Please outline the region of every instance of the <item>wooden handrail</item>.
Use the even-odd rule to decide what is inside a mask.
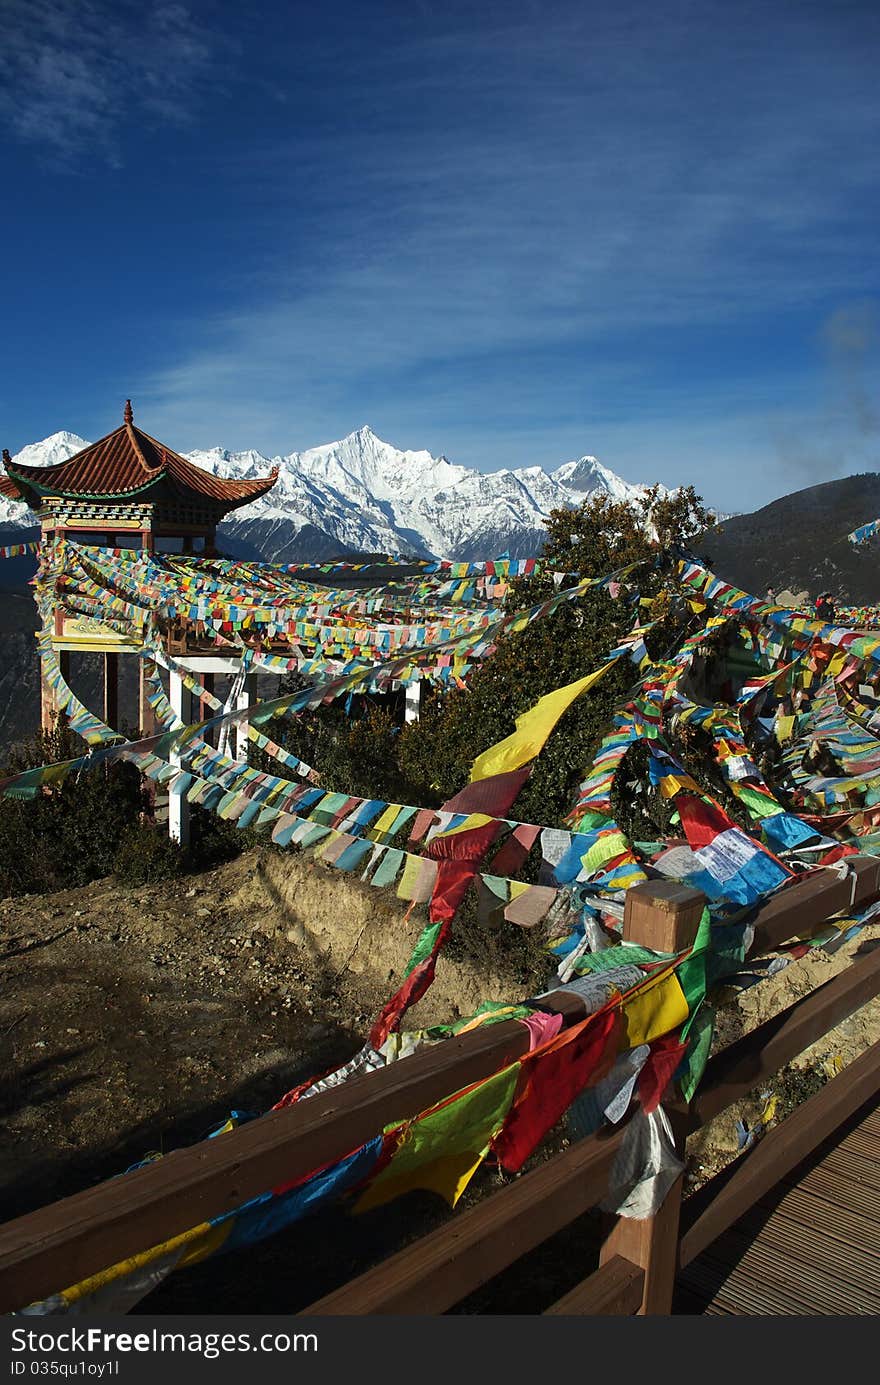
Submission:
[[[17,1308],[147,1249],[199,1223],[235,1209],[256,1195],[303,1177],[358,1148],[393,1121],[407,1119],[522,1056],[529,1044],[524,1026],[509,1022],[477,1029],[320,1094],[295,1107],[271,1113],[232,1132],[179,1151],[147,1167],[89,1189],[0,1226],[0,1312]],[[703,1122],[778,1068],[878,991],[880,954],[875,953],[779,1016],[714,1060],[692,1108],[693,1119]],[[880,895],[880,861],[874,857],[848,857],[849,877],[839,878],[829,870],[795,880],[757,911],[752,954],[774,946],[850,906],[861,906]],[[545,1008],[562,1010],[568,1023],[584,1016],[583,1002],[568,993],[540,1001]]]
[[[710,1060],[699,1089],[688,1108],[688,1128],[695,1131],[737,1100],[749,1093],[859,1008],[880,993],[880,948],[852,962],[848,968],[735,1042]]]
[[[586,1139],[322,1299],[305,1310],[305,1314],[441,1313],[590,1207],[604,1195],[611,1150],[619,1147],[623,1126],[609,1136],[606,1131]],[[679,1108],[680,1121],[694,1130],[774,1073],[880,991],[880,949],[867,955],[711,1060],[698,1095],[690,1109]],[[619,1220],[606,1246],[607,1263],[638,1264],[647,1311],[669,1311],[657,1305],[657,1293],[670,1299],[677,1255],[677,1200],[680,1188],[671,1201],[669,1197],[657,1217],[641,1221]],[[591,1289],[589,1279],[574,1292],[570,1306],[551,1311],[575,1312],[577,1302],[591,1303],[593,1294],[601,1296],[603,1280]]]
[[[235,1130],[173,1153],[159,1161],[66,1198],[0,1226],[0,1311],[7,1312],[83,1279],[213,1217],[232,1210],[269,1189],[296,1180],[347,1155],[380,1132],[388,1124],[411,1117],[466,1086],[490,1076],[528,1051],[530,1035],[522,1023],[508,1021],[478,1028],[321,1093],[300,1104],[272,1112]],[[569,1020],[584,1015],[583,1001],[566,994],[556,1005]]]
[[[601,1132],[580,1142],[528,1173],[307,1308],[306,1315],[343,1314],[349,1315],[441,1313],[494,1276],[501,1270],[595,1205],[606,1192],[609,1172],[622,1139],[622,1129]]]
[[[842,910],[861,908],[880,897],[880,857],[855,855],[844,859],[848,874],[841,877],[835,869],[827,868],[795,878],[758,909],[750,955],[761,955],[776,948],[796,934],[805,934]]]
[[[634,1315],[643,1301],[645,1270],[620,1255],[615,1255],[546,1310],[547,1315]]]

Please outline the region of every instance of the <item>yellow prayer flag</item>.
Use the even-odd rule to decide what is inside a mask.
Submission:
[[[516,899],[525,892],[533,888],[529,883],[511,880],[509,887],[511,901]]]
[[[405,857],[404,869],[396,890],[397,897],[409,901],[414,899],[418,880],[424,861],[421,857],[408,853]]]
[[[671,971],[661,974],[645,986],[641,987],[631,999],[625,999],[621,1007],[626,1027],[628,1047],[632,1048],[647,1043],[679,1027],[688,1017],[689,1012],[686,998],[676,976]]]
[[[315,849],[314,856],[318,858],[322,857],[327,850],[342,834],[335,829],[330,829],[325,837]]]
[[[54,765],[50,765],[43,767],[41,778],[42,784],[56,784],[62,782],[66,777],[69,771],[69,766],[66,762]]]
[[[681,791],[686,791],[694,793],[700,793],[699,787],[691,777],[685,774],[680,775],[668,774],[661,779],[659,785],[661,797],[666,798],[672,798]]]
[[[827,677],[836,677],[842,670],[846,662],[847,656],[846,651],[840,651],[832,657],[827,666],[826,673]]]
[[[168,1257],[178,1251],[180,1256],[175,1265],[193,1264],[215,1252],[230,1233],[233,1223],[231,1218],[216,1225],[209,1222],[202,1222],[187,1231],[121,1261],[63,1290],[60,1296],[70,1305],[78,1302],[117,1280],[123,1279],[159,1259]]]
[[[557,723],[576,699],[599,681],[614,664],[613,660],[586,677],[545,695],[530,709],[516,719],[516,731],[478,756],[472,768],[470,779],[474,782],[521,768],[538,755]]]
[[[496,820],[490,815],[483,813],[472,813],[463,821],[457,825],[437,833],[437,837],[448,837],[476,829]]]
[[[369,839],[377,841],[390,830],[400,811],[401,804],[390,804],[381,815],[372,828],[365,834]]]
[[[628,848],[627,840],[621,831],[612,831],[599,837],[596,841],[581,858],[582,866],[587,872],[592,873],[600,869],[605,862],[624,853]]]

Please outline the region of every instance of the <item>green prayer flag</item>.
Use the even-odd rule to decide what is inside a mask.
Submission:
[[[690,1102],[703,1075],[710,1052],[714,1031],[715,1010],[710,1006],[703,1004],[689,1022],[689,1038],[688,1047],[679,1069],[678,1082],[679,1088],[686,1102]]]

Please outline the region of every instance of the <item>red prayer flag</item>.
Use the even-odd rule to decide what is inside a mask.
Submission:
[[[412,970],[394,995],[388,1000],[374,1023],[370,1033],[370,1043],[376,1049],[380,1048],[392,1031],[398,1028],[403,1014],[425,994],[434,978],[437,957],[448,935],[451,922],[447,918],[440,930],[430,954]]]
[[[507,813],[530,775],[531,764],[519,769],[490,776],[485,779],[469,784],[441,806],[444,811],[469,813],[478,812],[501,816]]]
[[[663,1036],[651,1044],[651,1051],[639,1075],[638,1087],[641,1104],[644,1111],[649,1114],[656,1109],[687,1049],[687,1043],[680,1040],[679,1034],[672,1033]]]
[[[493,1143],[493,1149],[504,1168],[512,1172],[518,1171],[529,1155],[585,1087],[601,1079],[609,1070],[617,1054],[621,1018],[619,1009],[611,1008],[591,1016],[523,1058],[517,1092],[513,1106],[502,1131]]]

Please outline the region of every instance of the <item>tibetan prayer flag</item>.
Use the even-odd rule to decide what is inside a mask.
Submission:
[[[610,1069],[617,1054],[620,1019],[616,1009],[610,1008],[591,1016],[524,1057],[514,1105],[503,1129],[493,1143],[493,1149],[503,1167],[512,1172],[518,1171],[529,1155],[585,1087],[599,1081]]]
[[[733,823],[720,807],[683,793],[676,801],[685,833],[692,849],[703,867],[720,886],[724,899],[737,904],[745,905],[753,903],[790,877],[791,872]]]
[[[376,1177],[356,1205],[356,1212],[370,1210],[412,1189],[425,1189],[436,1192],[454,1206],[487,1153],[491,1140],[501,1129],[511,1104],[519,1075],[519,1064],[514,1063],[474,1087],[468,1089],[405,1125],[390,1162]]]
[[[538,755],[558,722],[575,700],[597,683],[614,664],[613,660],[587,676],[545,695],[528,711],[516,718],[516,729],[510,736],[486,750],[474,762],[471,773],[471,782],[476,782],[501,773],[511,772],[527,764]]]
[[[663,972],[652,978],[620,1003],[624,1019],[627,1046],[631,1048],[650,1042],[679,1027],[688,1019],[689,1007],[681,985],[673,972]]]

